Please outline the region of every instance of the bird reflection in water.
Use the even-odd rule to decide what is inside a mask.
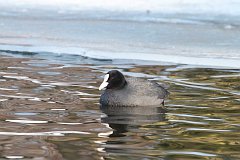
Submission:
[[[124,133],[125,133],[132,129],[140,127],[140,126],[154,123],[164,121],[166,121],[165,115],[166,111],[166,108],[158,106],[148,106],[144,107],[136,106],[102,106],[101,104],[100,108],[102,112],[106,114],[106,116],[101,118],[101,122],[109,125],[113,130],[112,134],[109,135],[109,137],[118,137],[125,136]]]

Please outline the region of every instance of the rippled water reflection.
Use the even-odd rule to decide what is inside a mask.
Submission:
[[[133,63],[125,64],[119,62],[88,60],[81,57],[75,57],[75,61],[67,60],[61,57],[48,59],[34,57],[30,59],[21,57],[21,58],[1,56],[0,71],[0,108],[1,112],[0,127],[0,158],[15,159],[30,159],[34,158],[51,159],[98,159],[102,158],[111,159],[197,159],[240,159],[240,131],[240,83],[240,70],[234,69],[222,69],[202,68],[183,65],[137,65]],[[136,76],[159,82],[169,83],[171,95],[166,103],[166,109],[155,107],[142,107],[110,108],[100,107],[98,102],[100,93],[97,89],[102,80],[102,73],[113,68],[117,68],[129,76]]]

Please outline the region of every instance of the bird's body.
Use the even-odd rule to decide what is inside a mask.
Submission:
[[[154,82],[149,81],[144,79],[136,78],[126,78],[126,84],[123,88],[119,89],[106,89],[103,93],[100,98],[100,104],[104,105],[117,106],[158,106],[162,104],[163,104],[164,100],[167,96],[169,94],[167,90],[165,89],[160,85]]]

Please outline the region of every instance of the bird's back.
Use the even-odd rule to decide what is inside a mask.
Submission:
[[[100,102],[102,105],[119,106],[158,106],[162,104],[164,100],[168,95],[169,94],[167,90],[162,86],[155,82],[149,81],[144,79],[136,78],[126,78],[127,84],[121,89],[108,89],[104,91],[100,98]]]

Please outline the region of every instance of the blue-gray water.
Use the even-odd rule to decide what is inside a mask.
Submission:
[[[58,10],[32,8],[25,4],[21,6],[16,3],[11,8],[7,2],[5,6],[1,5],[0,18],[0,118],[0,158],[5,159],[148,159],[220,159],[225,160],[234,159],[240,159],[239,131],[240,127],[239,109],[240,103],[240,74],[239,21],[238,10],[233,10],[228,16],[223,8],[208,14],[198,14],[192,11],[184,14],[164,13],[157,13],[153,10],[137,11],[83,11],[75,10],[69,11],[62,8]],[[100,108],[98,103],[100,94],[98,87],[103,79],[103,74],[112,69],[118,69],[128,76],[145,78],[160,83],[168,84],[171,93],[165,105],[166,109],[150,107]]]

